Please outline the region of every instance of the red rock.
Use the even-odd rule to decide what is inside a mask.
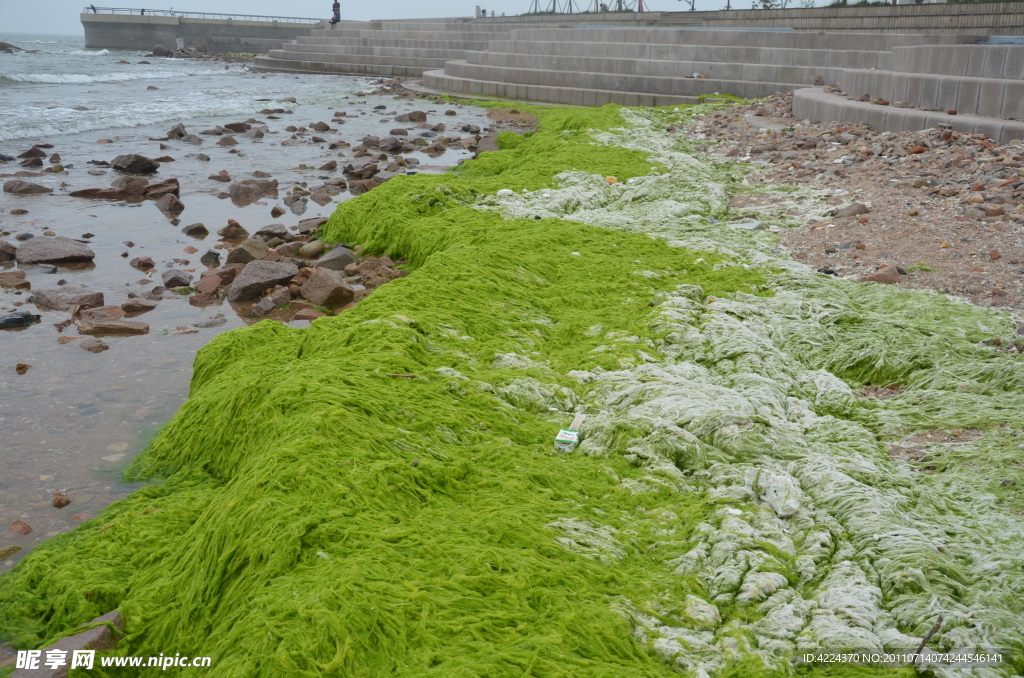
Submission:
[[[293,320],[307,320],[311,321],[317,318],[326,316],[326,314],[319,310],[307,308],[299,311],[293,316]]]
[[[228,223],[227,226],[217,232],[223,239],[232,240],[239,240],[247,238],[249,234],[238,222],[233,219],[228,219]]]
[[[315,305],[322,306],[337,307],[350,302],[354,296],[352,288],[343,282],[340,273],[329,269],[316,268],[313,272],[306,283],[301,286],[302,295]]]
[[[908,151],[909,154],[918,154],[926,152],[928,148],[921,146],[916,146]]]
[[[996,249],[992,249],[989,253],[991,260],[998,260],[1002,258],[1002,255],[1000,251]]]
[[[32,528],[26,523],[20,520],[15,520],[9,525],[7,532],[22,535],[26,535],[32,532]]]
[[[198,292],[211,294],[216,292],[221,285],[221,279],[216,275],[207,275],[202,277],[195,287]]]

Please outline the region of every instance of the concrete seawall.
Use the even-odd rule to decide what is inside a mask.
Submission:
[[[159,43],[173,49],[178,38],[184,39],[187,46],[207,44],[212,52],[238,51],[242,52],[263,53],[286,42],[308,34],[317,24],[277,21],[250,21],[230,19],[206,19],[187,17],[84,13],[79,16],[84,27],[86,47],[111,49],[150,50]]]

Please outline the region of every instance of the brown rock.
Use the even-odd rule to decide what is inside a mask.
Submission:
[[[26,523],[20,520],[14,520],[9,526],[7,532],[22,535],[26,535],[32,533],[32,528]]]
[[[150,311],[156,308],[158,302],[144,300],[133,298],[122,304],[120,308],[127,314],[136,315]]]
[[[109,200],[124,200],[127,196],[126,190],[114,188],[89,188],[70,192],[69,196],[79,198]]]
[[[220,138],[216,143],[216,145],[221,146],[233,146],[238,144],[237,140],[233,136],[229,135],[225,135]]]
[[[257,236],[253,236],[243,241],[228,254],[227,263],[247,264],[251,261],[266,258],[269,248],[263,239]]]
[[[170,193],[165,193],[160,199],[156,201],[156,206],[164,213],[173,215],[177,215],[184,211],[185,207],[178,197]]]
[[[230,266],[228,267],[214,269],[210,269],[202,273],[202,278],[213,276],[219,280],[219,285],[223,286],[228,285],[235,279],[242,267],[234,266]]]
[[[18,375],[22,375],[26,374],[29,369],[31,368],[31,364],[21,363],[16,363],[15,370]]]
[[[337,161],[332,160],[320,167],[319,170],[324,171],[333,171],[337,169]]]
[[[326,316],[325,313],[316,309],[306,308],[307,309],[302,309],[295,313],[293,317],[294,320],[306,320],[311,321],[317,318]]]
[[[71,503],[69,495],[63,492],[55,491],[52,498],[52,505],[56,508],[60,509]]]
[[[248,237],[249,233],[236,221],[233,219],[229,219],[227,226],[219,230],[218,233],[223,239],[230,240],[240,240]]]
[[[99,353],[109,349],[109,345],[97,338],[88,338],[83,340],[78,344],[79,347],[88,352]]]
[[[285,209],[279,205],[275,205],[271,210],[271,214],[273,218],[277,218],[281,216],[286,213]]]
[[[1002,258],[1002,255],[1000,251],[996,249],[994,249],[989,252],[990,259],[994,261],[994,260],[998,260]]]
[[[198,293],[214,294],[221,285],[221,282],[219,277],[215,275],[204,275],[195,286]]]
[[[95,255],[91,249],[84,244],[72,239],[61,236],[55,237],[38,237],[30,239],[17,248],[16,257],[19,264],[40,263],[68,263],[92,261]]]
[[[45,158],[46,154],[43,150],[37,147],[33,147],[17,156],[18,159],[39,158]]]
[[[151,257],[146,256],[144,257],[136,257],[129,262],[129,265],[139,270],[147,270],[155,267],[155,263]]]
[[[98,318],[102,317],[111,318],[121,318],[125,316],[125,311],[118,306],[100,306],[100,307],[84,309],[80,311],[80,317],[87,318]]]
[[[166,194],[172,194],[175,196],[180,196],[180,188],[178,180],[175,177],[149,185],[144,191],[146,196],[150,199],[158,200]]]
[[[80,318],[76,323],[79,333],[91,335],[126,335],[146,334],[149,330],[148,324],[143,322],[113,318],[106,316]]]
[[[988,217],[995,217],[1004,215],[1006,211],[1005,205],[998,203],[984,203],[980,206]]]
[[[160,164],[154,160],[138,154],[119,155],[111,162],[111,166],[114,170],[129,174],[143,174],[155,172],[159,169]]]
[[[858,279],[861,282],[867,282],[871,281],[886,284],[894,284],[900,282],[901,278],[896,266],[884,266],[874,273],[863,276]]]
[[[218,173],[209,175],[208,179],[226,183],[231,182],[231,178],[226,170],[222,170]]]
[[[838,218],[850,217],[868,213],[870,211],[865,205],[855,202],[837,211],[835,216]]]
[[[20,180],[11,180],[4,183],[3,189],[5,193],[20,196],[40,195],[41,194],[51,193],[53,189],[37,184]]]
[[[311,273],[307,282],[301,286],[302,295],[312,303],[321,306],[337,307],[348,303],[353,300],[354,292],[344,281],[340,273],[327,269],[318,268]]]
[[[257,299],[265,289],[281,284],[287,284],[298,272],[298,268],[293,264],[282,262],[271,262],[259,260],[255,260],[248,263],[234,281],[228,291],[227,299],[233,302]]]
[[[12,270],[0,272],[0,287],[13,287],[25,281],[26,277],[24,270]]]

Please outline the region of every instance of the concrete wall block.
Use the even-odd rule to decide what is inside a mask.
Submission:
[[[1005,88],[1008,83],[1002,79],[993,79],[981,80],[974,110],[968,111],[965,107],[964,112],[975,112],[979,115],[999,117],[1001,114]]]
[[[678,48],[678,59],[681,61],[692,61],[696,59],[697,51],[697,46],[693,45],[680,45]]]
[[[1006,79],[1024,79],[1024,45],[1019,46],[1018,45],[1008,46],[1002,77]]]
[[[708,75],[711,78],[722,80],[735,80],[742,79],[746,66],[739,63],[714,63],[710,65]]]
[[[883,131],[899,131],[906,130],[906,109],[891,109],[886,112],[883,125]]]
[[[956,105],[951,107],[955,109],[960,113],[974,114],[978,112],[979,98],[981,86],[984,80],[969,78],[960,79],[957,95]],[[998,95],[998,99],[994,109],[998,111],[1001,104],[1002,92],[1001,82],[995,81],[1000,84]]]
[[[957,103],[958,91],[961,84],[961,78],[949,76],[940,76],[938,85],[936,103],[933,105],[944,111],[949,109],[953,109],[957,107]],[[974,94],[976,102],[977,91],[975,88]]]
[[[1008,143],[1013,140],[1024,140],[1024,123],[1016,122],[1004,122],[1000,139],[999,138],[1000,143]]]
[[[915,77],[920,78],[921,85],[919,96],[919,100],[916,105],[923,108],[931,108],[937,106],[939,83],[939,76],[923,74]],[[916,102],[909,102],[913,104]]]
[[[905,114],[906,130],[919,130],[927,128],[928,113],[912,109],[905,109]]]
[[[656,99],[655,95],[651,94],[639,94],[638,99],[638,105],[646,107],[652,107],[656,105]]]
[[[946,67],[942,72],[946,74],[962,76],[967,74],[971,53],[971,46],[946,45],[934,47],[931,50],[937,54],[940,65]],[[948,66],[944,60],[946,57],[948,55],[949,61]]]
[[[595,90],[589,89],[581,90],[583,94],[583,106],[594,106],[598,105],[596,97]]]
[[[728,57],[729,47],[721,45],[712,45],[709,50],[704,51],[703,59],[704,58],[711,62],[725,62],[729,60]]]
[[[973,119],[973,129],[974,133],[987,135],[990,139],[998,140],[1002,137],[1002,133],[1005,122],[995,119],[979,118]]]
[[[791,58],[792,65],[797,66],[812,66],[817,64],[813,64],[813,54],[811,50],[801,50],[795,49],[789,51]],[[818,65],[824,65],[819,63]]]
[[[920,106],[922,83],[922,76],[917,74],[908,74],[907,79],[906,92],[904,100],[914,106]]]
[[[983,68],[982,77],[991,78],[1002,78],[1005,63],[1009,47],[1004,45],[994,45],[987,48],[985,62]]]
[[[895,73],[892,75],[891,102],[902,101],[907,101],[907,87],[910,75],[903,73]]]
[[[1016,120],[1024,120],[1024,80],[1019,80],[1015,81],[1009,81],[1005,84],[1000,116],[1006,118]]]
[[[973,45],[969,47],[969,55],[967,69],[964,75],[975,77],[981,77],[984,71],[984,67],[987,56],[987,51],[991,47],[984,45]]]
[[[628,106],[635,107],[640,105],[639,100],[639,94],[634,92],[623,92],[623,105]]]

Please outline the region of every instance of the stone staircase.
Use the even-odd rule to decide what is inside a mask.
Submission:
[[[746,98],[764,97],[776,92],[842,80],[848,70],[889,70],[895,48],[931,44],[952,45],[977,39],[972,37],[883,34],[839,34],[673,28],[576,28],[569,29],[549,28],[513,30],[509,38],[493,40],[485,51],[468,50],[465,57],[447,62],[442,70],[428,70],[423,76],[425,87],[465,94],[504,97],[580,105],[622,104],[627,105],[667,105],[692,102],[699,96],[726,93]]]

